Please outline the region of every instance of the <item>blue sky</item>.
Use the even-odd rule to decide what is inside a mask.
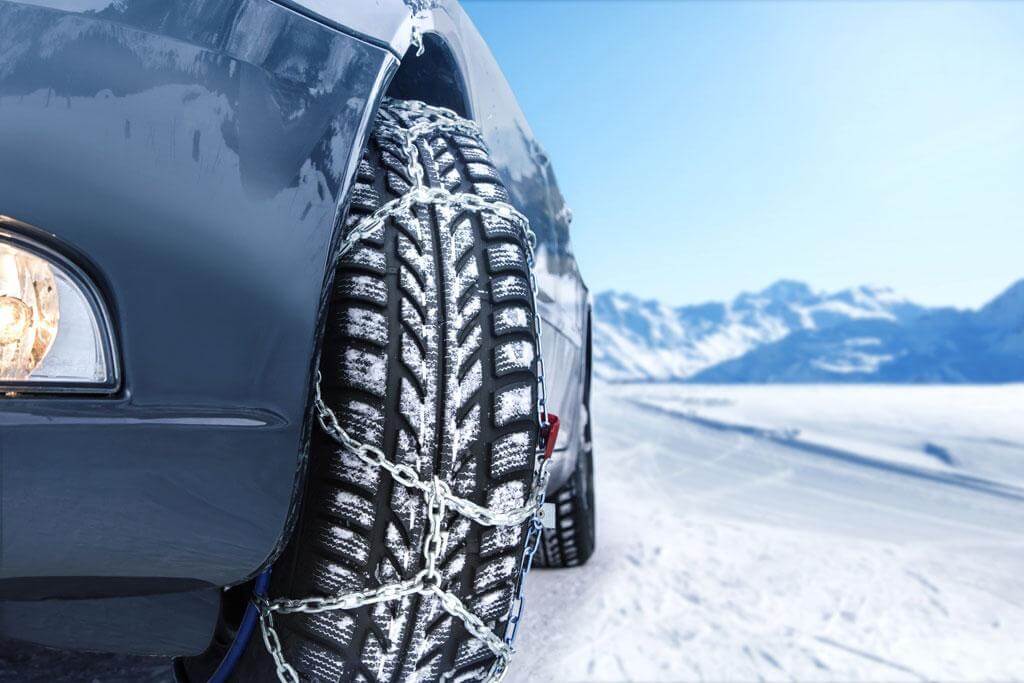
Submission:
[[[933,3],[584,1],[464,0],[464,6],[497,56],[535,132],[552,157],[563,190],[575,214],[574,241],[581,267],[594,291],[615,288],[677,304],[733,297],[738,291],[759,289],[781,277],[802,279],[823,290],[859,284],[888,285],[923,304],[979,305],[1024,275],[1024,2]]]

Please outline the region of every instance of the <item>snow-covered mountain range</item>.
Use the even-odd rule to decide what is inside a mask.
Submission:
[[[782,280],[757,293],[743,293],[730,302],[673,307],[621,293],[604,292],[594,299],[594,369],[596,376],[611,381],[778,382],[995,382],[1024,380],[1024,279],[980,309],[927,308],[916,304],[886,288],[864,286],[835,292],[816,292],[802,282]]]

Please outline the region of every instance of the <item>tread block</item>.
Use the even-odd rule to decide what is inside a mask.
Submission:
[[[402,336],[402,361],[404,366],[415,378],[421,387],[426,386],[429,380],[428,375],[429,369],[426,362],[426,355],[422,352],[420,347],[408,333]]]
[[[465,330],[465,325],[473,321],[481,309],[481,302],[480,297],[472,296],[465,299],[460,311],[460,333]],[[479,330],[479,327],[473,328]]]
[[[459,326],[459,334],[466,333],[460,344],[459,350],[459,354],[461,362],[459,368],[459,374],[465,374],[467,364],[472,361],[474,354],[481,348],[482,333],[480,325],[471,323]],[[474,316],[459,315],[463,322],[467,319],[471,321],[474,320]]]
[[[420,221],[401,221],[400,223],[407,232],[399,235],[397,242],[399,258],[402,263],[416,279],[418,290],[422,294],[424,287],[432,287],[434,282],[433,263],[432,253],[422,251],[423,238],[419,233],[421,229]]]
[[[455,283],[454,296],[456,300],[460,299],[473,287],[477,286],[479,282],[479,273],[475,259],[470,259],[466,264],[459,272]]]
[[[300,644],[298,651],[294,657],[295,663],[300,670],[309,672],[316,680],[343,680],[343,675],[346,668],[346,664],[341,654],[333,651],[313,641],[305,641]]]
[[[369,185],[357,184],[353,189],[351,195],[350,211],[355,210],[361,210],[367,213],[374,212],[382,203],[379,194],[375,188]]]
[[[353,618],[344,612],[337,611],[312,614],[309,621],[309,629],[315,633],[322,639],[332,642],[337,647],[342,647],[350,638],[355,626]]]
[[[427,339],[432,336],[431,328],[428,328],[426,321],[418,308],[411,303],[409,299],[403,298],[401,302],[400,311],[401,321],[408,333],[414,335],[416,340],[421,346],[425,347]]]
[[[460,436],[459,441],[461,449],[455,453],[456,458],[468,453],[468,450],[474,446],[479,438],[482,424],[481,415],[481,409],[479,405],[473,405],[471,409],[462,417],[458,421],[457,428]]]
[[[373,276],[355,273],[343,273],[336,279],[336,294],[342,297],[366,301],[382,306],[386,305],[387,295],[384,282]]]
[[[382,313],[378,311],[359,307],[351,307],[339,312],[334,321],[336,328],[347,337],[382,346],[386,346],[388,337],[387,322]]]
[[[481,555],[492,555],[501,552],[505,552],[512,551],[519,543],[522,538],[522,530],[518,527],[496,527],[486,530],[482,536],[481,549]]]
[[[386,260],[383,254],[376,250],[365,246],[358,246],[341,256],[339,263],[350,266],[359,266],[378,275],[384,275],[386,271]]]
[[[468,215],[463,215],[462,218],[454,222],[454,226],[452,232],[452,239],[453,243],[452,256],[456,261],[462,258],[475,244],[475,231],[471,220]]]
[[[328,514],[346,519],[364,528],[372,528],[376,511],[374,501],[371,499],[346,490],[336,489],[325,494],[319,503],[320,509]]]
[[[507,618],[510,604],[513,597],[511,586],[506,585],[478,596],[473,601],[471,609],[474,614],[482,619],[485,623]]]
[[[528,420],[534,417],[536,410],[533,395],[533,389],[530,385],[522,384],[502,388],[495,394],[494,409],[494,421],[497,426],[503,427],[520,420]]]
[[[508,555],[503,555],[484,562],[476,568],[474,575],[473,592],[480,593],[497,587],[516,571],[518,558]]]
[[[494,240],[505,239],[515,241],[519,241],[524,237],[521,228],[514,222],[506,218],[501,217],[494,213],[490,212],[482,212],[481,217],[486,235],[489,240]]]
[[[497,171],[490,163],[482,162],[472,162],[467,164],[468,176],[475,181],[482,181],[492,183],[499,183],[501,179]]]
[[[363,579],[351,569],[321,556],[317,556],[312,560],[310,573],[313,582],[315,591],[321,595],[328,595],[344,593],[362,589],[365,584]]]
[[[493,325],[493,329],[495,334],[500,336],[516,332],[528,332],[532,331],[533,322],[531,313],[526,307],[520,306],[504,306],[496,310],[494,314]]]
[[[457,169],[452,168],[456,164],[456,160],[453,154],[447,149],[447,144],[444,149],[437,155],[435,160],[439,170],[443,173],[454,171],[458,173]]]
[[[400,286],[405,294],[422,310],[426,308],[427,304],[427,297],[424,290],[408,267],[403,266],[400,270]]]
[[[490,161],[489,157],[485,150],[478,146],[460,146],[460,156],[467,162],[478,162],[489,163]]]
[[[494,368],[497,376],[503,376],[517,372],[531,370],[535,357],[534,344],[530,341],[519,339],[500,343],[494,350]]]
[[[444,174],[441,179],[444,186],[449,192],[455,192],[462,182],[462,178],[458,171],[454,169],[451,169]]]
[[[357,182],[368,183],[372,183],[376,175],[376,172],[373,166],[364,154],[357,167],[356,180]]]
[[[365,563],[369,552],[369,542],[365,537],[352,530],[336,524],[325,523],[320,525],[318,539],[323,548],[342,554],[360,564]]]
[[[485,199],[508,203],[510,198],[504,187],[496,183],[484,182],[478,182],[473,185],[474,193]]]
[[[526,276],[528,272],[525,256],[521,247],[513,244],[505,243],[487,249],[489,273],[496,274],[506,272],[515,272]]]
[[[455,667],[462,668],[486,659],[491,659],[489,651],[480,640],[471,639],[461,642],[455,661]],[[487,673],[487,666],[481,666],[465,671],[459,671],[458,681],[484,681]]]
[[[490,471],[493,478],[500,479],[505,477],[516,470],[522,469],[528,466],[532,435],[525,431],[518,431],[499,437],[491,447],[491,462]]]
[[[383,445],[382,413],[379,407],[356,399],[351,399],[343,402],[341,406],[342,411],[338,413],[341,424],[351,436],[359,441],[373,445],[379,448]]]
[[[384,397],[387,375],[387,356],[385,352],[372,352],[358,348],[346,348],[341,361],[341,375],[344,382],[353,387],[361,389],[375,396]]]
[[[475,137],[471,137],[460,134],[455,134],[451,136],[453,141],[463,152],[468,149],[477,149],[486,152],[486,147],[482,140]]]
[[[526,501],[526,489],[522,482],[518,481],[512,481],[497,485],[488,492],[488,500],[487,505],[491,510],[506,512],[514,510],[523,506]]]
[[[339,447],[334,450],[334,456],[328,464],[328,476],[350,485],[355,486],[367,491],[374,491],[379,487],[380,473],[379,468],[369,465],[348,450]]]
[[[492,300],[496,303],[502,303],[514,301],[529,302],[532,300],[532,292],[528,283],[522,276],[506,275],[493,278],[491,285],[491,292]]]
[[[402,378],[400,386],[400,397],[399,410],[408,423],[417,435],[415,442],[417,450],[421,447],[424,441],[430,438],[432,431],[429,421],[433,419],[430,409],[420,393],[407,379]]]

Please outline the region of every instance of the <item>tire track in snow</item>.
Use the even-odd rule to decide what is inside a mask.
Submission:
[[[695,414],[680,412],[660,407],[643,400],[630,399],[630,402],[644,409],[711,429],[742,434],[813,454],[846,462],[855,465],[882,469],[906,476],[923,478],[938,483],[969,488],[992,495],[1005,497],[1009,499],[1024,502],[1024,489],[983,478],[960,473],[949,473],[924,469],[871,457],[850,451],[805,441],[785,431],[767,429],[717,420]]]

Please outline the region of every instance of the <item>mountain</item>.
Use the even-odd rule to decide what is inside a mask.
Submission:
[[[816,292],[801,282],[780,281],[757,293],[743,293],[731,302],[672,308],[611,291],[595,297],[594,359],[596,375],[610,381],[773,382],[995,382],[1024,380],[1024,279],[977,311],[920,307],[886,288],[859,287],[832,293]]]

